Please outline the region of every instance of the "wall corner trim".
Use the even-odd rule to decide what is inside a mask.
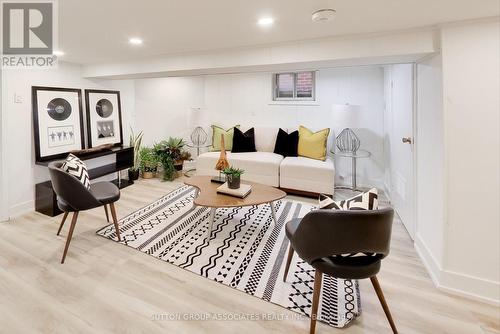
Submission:
[[[443,269],[420,236],[417,234],[414,245],[417,252],[432,280],[435,286],[442,291],[463,297],[469,298],[477,301],[487,303],[496,306],[500,306],[500,282],[493,281]]]

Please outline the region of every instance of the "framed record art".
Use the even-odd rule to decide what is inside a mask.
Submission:
[[[88,144],[89,148],[104,144],[112,144],[116,146],[122,145],[123,141],[121,118],[121,110],[120,91],[96,90],[85,90],[86,106]]]
[[[33,118],[36,161],[39,162],[61,158],[65,158],[68,152],[75,150],[80,150],[84,148],[84,140],[83,117],[81,98],[81,89],[32,86],[32,106]]]

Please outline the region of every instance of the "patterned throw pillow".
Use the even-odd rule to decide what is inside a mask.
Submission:
[[[77,179],[88,189],[90,189],[90,180],[87,168],[84,162],[74,155],[70,153],[61,167],[62,170],[73,176]]]
[[[328,196],[324,195],[320,195],[319,208],[322,209],[347,210],[378,210],[378,192],[376,188],[373,188],[365,192],[357,195],[351,198],[345,200],[339,201],[335,201]]]

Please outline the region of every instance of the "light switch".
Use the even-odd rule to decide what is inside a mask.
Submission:
[[[18,94],[14,94],[14,103],[23,103],[23,96]]]

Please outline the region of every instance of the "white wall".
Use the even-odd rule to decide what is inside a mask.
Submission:
[[[444,130],[443,117],[442,59],[440,53],[420,61],[417,65],[417,131],[416,135],[417,177],[417,199],[416,203],[417,227],[415,238],[416,248],[429,267],[435,281],[437,281],[444,259],[444,231],[445,227],[444,216],[444,143],[443,134]]]
[[[445,271],[442,284],[452,289],[462,290],[470,294],[494,300],[498,303],[500,299],[500,199],[499,174],[500,130],[499,71],[500,27],[498,18],[493,22],[486,22],[447,26],[442,29],[443,92],[445,160],[445,218],[446,222],[445,239],[446,252]]]
[[[349,103],[357,106],[360,111],[359,129],[356,130],[364,148],[372,152],[370,159],[360,159],[358,165],[358,180],[360,185],[381,186],[383,177],[383,69],[378,66],[366,66],[362,67],[348,67],[320,70],[317,75],[317,102],[302,104],[278,103],[272,101],[272,74],[267,72],[149,79],[135,80],[135,92],[136,128],[145,132],[144,141],[148,145],[171,136],[179,136],[188,138],[194,126],[200,125],[207,128],[212,124],[231,126],[237,124],[244,126],[273,126],[287,128],[297,128],[301,124],[316,130],[328,127],[333,129],[329,144],[332,145],[334,135],[338,134],[344,127],[336,118],[333,112],[333,105]],[[337,180],[339,184],[350,182],[350,160],[336,158]],[[193,108],[201,108],[197,113]]]
[[[198,114],[194,113],[192,108],[198,108],[203,106],[204,88],[204,77],[171,77],[166,78],[135,80],[135,95],[136,127],[137,131],[144,130],[144,136],[143,140],[145,145],[151,145],[155,142],[165,139],[171,136],[178,137],[188,138],[194,126],[198,121],[194,119]]]
[[[297,105],[273,102],[271,97],[272,87],[272,73],[213,75],[205,76],[205,91],[203,117],[206,124],[217,123],[224,125],[240,124],[246,126],[273,126],[287,128],[297,128],[300,124],[317,131],[329,126],[332,130],[329,145],[333,144],[333,139],[345,126],[334,112],[334,105],[348,103],[356,106],[359,111],[359,122],[356,131],[361,141],[361,147],[372,152],[371,158],[358,160],[358,185],[363,186],[382,186],[384,166],[383,157],[383,112],[384,104],[383,69],[378,66],[364,66],[360,67],[345,67],[320,70],[317,75],[317,102],[306,105]],[[337,184],[350,184],[350,160],[335,157]]]
[[[122,121],[124,133],[124,143],[128,142],[129,125],[133,124],[134,96],[134,85],[132,81],[89,80],[82,78],[82,68],[76,65],[64,63],[59,63],[59,68],[54,70],[7,70],[3,72],[3,116],[3,129],[7,138],[5,155],[7,159],[6,164],[8,183],[7,187],[8,201],[8,215],[13,216],[34,210],[34,184],[49,179],[47,168],[35,165],[34,143],[33,134],[31,98],[31,86],[43,86],[62,87],[71,88],[112,89],[121,91],[122,115]],[[22,103],[14,103],[14,94],[19,95],[22,99]],[[82,107],[85,116],[85,108],[84,95],[82,91]]]

